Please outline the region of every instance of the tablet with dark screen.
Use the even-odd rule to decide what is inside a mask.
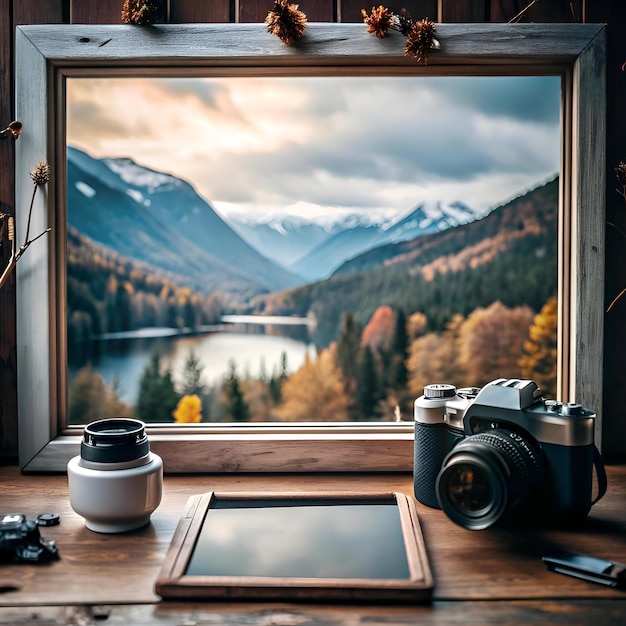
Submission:
[[[190,498],[176,531],[156,585],[156,590],[163,598],[215,598],[352,600],[371,601],[424,601],[430,598],[432,582],[421,531],[412,501],[406,495],[397,493],[364,497],[341,494],[324,495],[236,494],[209,493]]]

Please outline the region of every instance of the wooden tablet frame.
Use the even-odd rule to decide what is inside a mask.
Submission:
[[[344,493],[319,494],[307,493],[289,494],[267,493],[221,493],[210,492],[191,497],[178,524],[155,585],[155,592],[165,599],[228,600],[238,599],[247,600],[335,601],[424,603],[431,600],[433,582],[424,541],[415,506],[411,498],[401,493],[392,493],[359,495]],[[309,578],[266,576],[207,576],[185,575],[208,513],[216,500],[236,500],[241,503],[269,500],[289,501],[304,506],[322,502],[326,504],[370,504],[376,501],[381,504],[395,503],[398,509],[409,573],[408,579],[375,578]]]

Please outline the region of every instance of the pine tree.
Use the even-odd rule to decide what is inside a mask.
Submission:
[[[191,349],[186,359],[183,367],[181,392],[185,395],[198,395],[201,399],[207,392],[207,386],[203,383],[201,378],[204,367],[200,360],[197,357],[193,349]]]
[[[365,346],[360,352],[358,361],[357,384],[357,403],[359,408],[361,420],[369,420],[376,419],[377,411],[377,407],[383,395],[380,389],[380,382],[375,359],[372,351],[369,346]]]
[[[406,364],[408,356],[408,347],[409,343],[408,338],[406,316],[401,308],[395,313],[395,323],[391,354],[389,362],[387,381],[388,386],[392,389],[403,389],[406,385],[408,378],[408,372]]]
[[[244,399],[244,395],[242,391],[239,378],[236,372],[236,368],[235,364],[232,360],[229,365],[229,373],[223,384],[222,388],[223,402],[225,410],[225,416],[226,420],[237,422],[248,422],[250,417],[249,409]]]
[[[201,409],[203,421],[209,421],[209,404],[208,400],[209,388],[202,381],[202,374],[204,367],[202,363],[197,357],[193,349],[191,349],[184,363],[182,374],[182,384],[180,387],[181,394],[187,396],[198,396],[201,401]]]
[[[173,421],[172,414],[178,402],[178,395],[175,390],[169,369],[162,374],[160,370],[160,355],[155,351],[145,369],[140,382],[138,398],[135,409],[137,418],[145,422],[153,423],[158,422],[168,423]]]
[[[341,327],[337,341],[336,352],[336,361],[338,365],[347,379],[356,379],[357,361],[360,348],[361,334],[361,329],[351,312],[346,312],[343,317]]]

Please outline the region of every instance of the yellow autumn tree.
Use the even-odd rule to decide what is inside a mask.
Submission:
[[[202,417],[201,408],[201,401],[198,395],[193,394],[191,395],[185,395],[180,399],[176,408],[172,414],[174,417],[176,423],[196,423],[200,422]]]
[[[552,297],[544,305],[541,310],[535,317],[529,331],[529,335],[523,346],[523,352],[519,363],[524,377],[534,380],[542,390],[544,396],[554,398],[556,397],[557,362],[557,335],[558,313],[558,302],[556,297]]]
[[[410,339],[415,339],[423,335],[424,335],[428,322],[426,315],[421,312],[415,312],[410,315],[407,321],[407,332]]]
[[[347,421],[349,417],[349,411],[350,401],[345,391],[345,387],[341,370],[336,364],[335,355],[333,349],[325,349],[313,360],[307,357],[301,368],[290,376],[284,383],[282,387],[282,402],[274,411],[275,418],[281,421]]]

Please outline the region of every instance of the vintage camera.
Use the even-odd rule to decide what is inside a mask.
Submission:
[[[0,520],[0,560],[14,560],[31,563],[46,562],[60,558],[54,541],[44,541],[40,534],[38,525],[35,521],[29,520],[22,514],[6,514]]]
[[[595,412],[578,404],[544,399],[536,383],[530,380],[498,379],[481,388],[458,389],[448,384],[427,385],[415,404],[414,485],[416,499],[431,507],[442,508],[455,523],[472,530],[484,529],[504,518],[527,515],[537,519],[552,518],[567,522],[580,520],[587,515],[592,505],[593,469],[597,469],[600,499],[606,488],[606,474],[594,442]]]

